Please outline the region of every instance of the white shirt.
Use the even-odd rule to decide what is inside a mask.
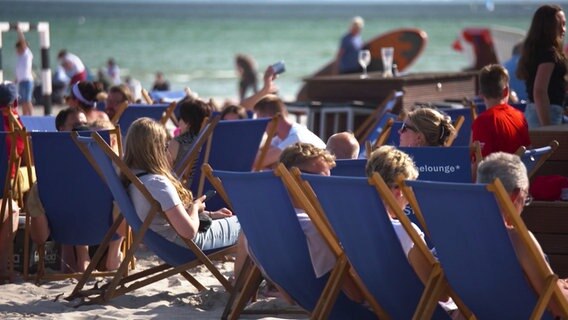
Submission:
[[[306,127],[294,122],[288,134],[288,136],[282,139],[277,136],[274,137],[271,142],[271,146],[275,147],[281,150],[283,150],[287,147],[297,142],[309,143],[313,145],[318,148],[325,149],[326,145],[321,139],[307,128]]]
[[[317,278],[321,277],[330,271],[335,266],[336,259],[329,247],[320,234],[305,211],[299,209],[295,209],[298,219],[306,237],[310,257],[315,274]]]
[[[25,50],[20,56],[19,54],[17,58],[16,71],[16,82],[27,81],[33,81],[32,69],[32,65],[33,55],[30,49],[27,46]]]
[[[67,70],[65,70],[68,77],[72,78],[73,76],[82,72],[85,71],[85,67],[79,57],[71,53],[68,53],[61,59],[70,63],[71,67],[71,69]]]
[[[391,222],[403,249],[404,253],[408,258],[409,250],[413,248],[414,244],[410,237],[406,231],[403,227],[399,220],[391,218]],[[411,223],[412,226],[419,235],[423,242],[424,240],[424,233],[413,223]]]

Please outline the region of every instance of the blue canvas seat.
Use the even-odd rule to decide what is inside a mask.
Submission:
[[[220,179],[222,186],[229,196],[242,228],[247,237],[249,249],[265,275],[281,288],[301,307],[309,312],[313,311],[327,282],[327,276],[316,279],[308,251],[306,239],[291,202],[287,191],[279,177],[273,172],[232,172],[215,170],[212,175]],[[329,319],[369,319],[374,318],[373,314],[364,307],[348,299],[345,295],[340,294],[332,308]],[[235,309],[233,318],[238,317],[242,310]],[[243,297],[245,302],[251,297]]]
[[[134,233],[133,242],[118,270],[114,278],[104,287],[82,290],[87,280],[86,275],[81,279],[71,294],[67,299],[82,298],[89,298],[89,302],[100,303],[106,302],[115,297],[176,274],[180,274],[199,290],[204,290],[205,287],[189,274],[188,270],[203,263],[228,291],[232,291],[232,286],[213,264],[210,259],[221,257],[228,253],[233,247],[229,247],[206,251],[202,251],[190,240],[184,239],[187,247],[183,247],[169,241],[148,228],[152,220],[157,214],[165,215],[161,210],[159,204],[154,200],[141,182],[109,147],[100,136],[94,133],[91,138],[75,136],[76,142],[85,156],[104,178],[108,187],[120,209],[121,215],[132,229]],[[129,263],[141,241],[161,259],[165,262],[164,264],[126,276],[126,272]],[[145,221],[140,220],[126,189],[112,164],[115,164],[134,186],[153,204]],[[101,243],[98,251],[104,252],[109,243]]]
[[[32,116],[22,115],[18,117],[22,123],[24,127],[28,132],[37,131],[48,131],[52,132],[56,131],[55,121],[55,117],[50,115],[44,116]]]
[[[557,276],[551,273],[544,259],[539,253],[524,224],[499,180],[489,184],[467,184],[425,181],[404,181],[403,190],[418,201],[412,205],[421,211],[437,251],[437,255],[451,286],[478,319],[552,319],[551,314],[545,310],[551,298],[560,303],[564,311],[563,318],[568,317],[568,304],[556,284]],[[504,218],[509,220],[519,237],[522,246],[526,246],[531,254],[529,258],[535,265],[538,274],[547,285],[538,294],[529,283],[517,256],[504,223]]]
[[[125,136],[131,124],[136,120],[143,117],[147,117],[155,120],[164,124],[169,118],[169,114],[171,114],[171,109],[176,105],[164,104],[154,104],[152,105],[128,105],[119,116],[116,123],[120,126],[121,131]]]
[[[244,172],[252,171],[254,169],[255,159],[261,147],[262,138],[267,126],[270,121],[276,121],[269,118],[261,119],[247,119],[228,121],[221,121],[215,127],[205,148],[202,148],[194,168],[201,168],[204,163],[208,163],[212,167],[216,169],[229,171]],[[200,196],[208,190],[213,189],[213,186],[205,179],[200,170],[192,170],[192,180],[190,188],[194,195]],[[207,209],[212,211],[217,210],[223,207],[230,207],[221,190],[218,195],[207,202]],[[266,142],[269,146],[272,136],[268,135]],[[180,172],[177,168],[175,172]]]
[[[73,141],[69,132],[31,132],[30,136],[37,179],[39,198],[43,206],[49,226],[51,238],[58,243],[69,245],[99,245],[113,224],[112,210],[113,204],[113,197],[103,181],[84,157]],[[40,259],[37,280],[46,279],[57,279],[65,275],[52,274],[54,275],[44,274],[43,261],[40,249]]]

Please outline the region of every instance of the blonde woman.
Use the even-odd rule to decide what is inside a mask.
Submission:
[[[456,130],[452,124],[450,117],[430,108],[421,108],[410,112],[407,116],[399,132],[400,136],[400,147],[407,147],[432,146],[446,146],[450,138],[456,134]]]
[[[185,188],[171,173],[171,167],[168,157],[168,136],[164,126],[148,118],[142,118],[137,120],[131,125],[126,136],[124,159],[127,166],[137,174],[154,199],[159,202],[161,208],[172,224],[171,226],[166,219],[158,214],[149,227],[169,241],[185,246],[185,242],[180,237],[191,240],[203,250],[225,247],[236,243],[240,232],[240,225],[236,216],[228,209],[224,208],[214,212],[205,211],[205,196],[194,199],[190,191]],[[146,218],[151,205],[136,187],[129,185],[129,192],[137,213],[141,221]],[[213,219],[209,228],[205,230],[200,224],[199,213],[207,215]]]

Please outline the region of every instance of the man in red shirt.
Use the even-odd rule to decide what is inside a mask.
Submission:
[[[522,112],[507,104],[510,92],[509,85],[509,76],[506,69],[500,65],[495,64],[488,65],[481,69],[479,76],[480,95],[482,96],[487,107],[487,110],[479,115],[474,121],[472,125],[472,141],[479,141],[481,145],[482,156],[484,157],[494,152],[501,151],[509,153],[513,153],[521,146],[530,147],[530,140],[527,122]]]

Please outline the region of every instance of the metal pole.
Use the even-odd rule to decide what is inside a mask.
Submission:
[[[41,64],[42,70],[41,72],[42,90],[44,105],[44,115],[50,115],[52,111],[51,105],[52,85],[52,77],[49,60],[50,36],[49,22],[39,22],[37,25],[37,30],[39,33],[41,52]]]

